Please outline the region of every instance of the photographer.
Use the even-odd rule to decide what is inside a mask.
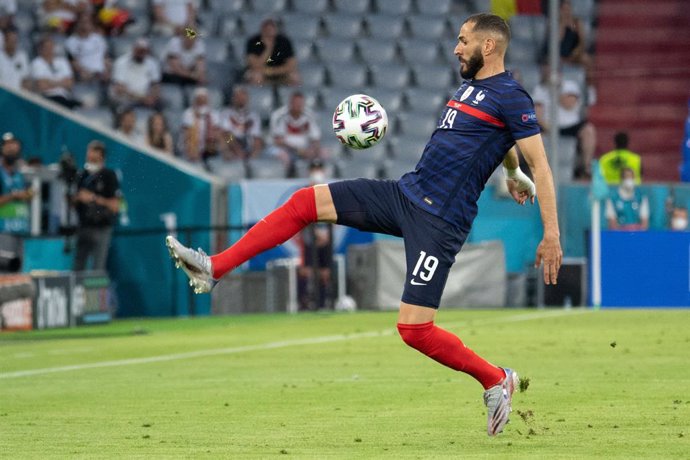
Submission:
[[[120,196],[119,182],[114,171],[105,167],[105,146],[102,142],[95,140],[88,143],[84,169],[79,172],[76,182],[77,190],[73,198],[79,221],[77,232],[76,251],[73,270],[78,271],[86,269],[88,259],[92,258],[92,270],[105,270],[113,226],[119,210]]]

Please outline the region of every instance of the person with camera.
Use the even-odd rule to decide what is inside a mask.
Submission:
[[[73,269],[78,272],[87,269],[87,262],[92,259],[91,270],[105,270],[112,233],[112,229],[119,211],[120,199],[120,191],[118,178],[114,171],[105,167],[106,148],[102,142],[95,140],[89,143],[87,147],[86,160],[83,170],[78,173],[76,181],[76,192],[73,198],[79,221],[76,233],[76,250]]]

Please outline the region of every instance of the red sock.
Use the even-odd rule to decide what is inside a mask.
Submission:
[[[242,238],[229,248],[222,252],[211,257],[214,278],[219,279],[225,274],[256,255],[283,243],[302,229],[317,220],[317,216],[314,187],[307,187],[297,191],[280,207],[275,210],[251,228]]]
[[[431,322],[419,324],[397,324],[398,330],[405,343],[438,362],[455,370],[467,373],[477,380],[487,389],[502,381],[505,377],[505,372],[500,368],[489,363],[465,346],[457,336],[443,329],[436,326]]]

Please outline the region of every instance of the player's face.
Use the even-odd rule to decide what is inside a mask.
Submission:
[[[453,53],[457,56],[460,63],[460,74],[465,79],[469,79],[474,78],[477,73],[484,65],[484,59],[481,50],[482,41],[478,35],[473,32],[474,24],[465,22],[461,28],[458,38],[458,42]]]

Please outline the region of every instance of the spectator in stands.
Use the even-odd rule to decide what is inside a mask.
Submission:
[[[15,89],[26,88],[30,87],[30,69],[27,54],[24,50],[19,49],[18,44],[18,31],[11,27],[4,31],[2,35],[4,38],[4,43],[0,52],[0,80],[7,86]]]
[[[102,29],[105,35],[114,36],[120,35],[126,26],[136,21],[128,10],[120,7],[117,0],[91,0],[90,2],[92,9],[93,17],[97,19],[98,27]]]
[[[636,187],[634,170],[627,168],[623,168],[621,175],[621,180],[620,185],[616,188],[612,189],[609,197],[606,203],[606,216],[608,223],[609,229],[624,230],[644,230],[648,229],[650,210],[647,196],[640,189]]]
[[[258,113],[250,110],[249,105],[249,94],[246,88],[242,86],[236,86],[233,91],[230,107],[222,111],[220,115],[221,125],[229,159],[243,159],[254,158],[260,155],[263,146],[263,142],[261,134],[261,120]]]
[[[217,111],[211,108],[209,104],[209,94],[207,89],[203,87],[194,89],[192,100],[192,106],[186,109],[183,114],[182,123],[181,144],[180,149],[185,159],[193,163],[204,162],[208,159],[218,154],[218,146],[221,139],[221,130]]]
[[[128,106],[140,106],[160,110],[162,103],[160,95],[160,82],[161,76],[159,64],[155,58],[149,54],[149,42],[144,38],[139,38],[133,44],[132,51],[117,58],[114,64],[110,94],[111,100],[116,109]]]
[[[583,21],[573,15],[571,0],[561,0],[559,10],[559,50],[561,61],[565,63],[581,65],[587,70],[591,64],[591,56],[587,53],[586,46],[587,42],[586,31]],[[548,31],[547,29],[543,55],[546,56],[548,52]]]
[[[144,135],[137,129],[137,118],[135,110],[131,108],[127,108],[118,113],[116,131],[126,137],[131,141],[137,143],[144,143]]]
[[[16,0],[0,0],[0,30],[4,31],[5,30],[13,26],[14,16],[17,10],[17,4]],[[3,45],[0,41],[0,47]]]
[[[670,222],[670,229],[674,231],[686,231],[688,228],[688,209],[685,207],[677,207],[679,206],[673,208],[671,215]]]
[[[578,158],[573,166],[575,178],[588,178],[591,174],[591,164],[596,144],[596,131],[594,125],[587,120],[583,115],[584,110],[580,85],[571,80],[564,80],[561,85],[560,96],[558,102],[558,127],[560,136],[577,138],[578,144]],[[537,118],[543,131],[548,132],[550,128],[548,118],[550,100],[548,90],[534,90],[533,97]]]
[[[29,230],[29,213],[27,203],[33,198],[33,191],[29,189],[20,170],[22,163],[22,142],[9,131],[2,136],[0,174],[0,209],[2,209],[0,221],[0,232],[24,232]]]
[[[108,46],[106,41],[102,34],[96,31],[94,26],[92,17],[88,14],[81,14],[75,25],[74,33],[65,41],[65,47],[75,75],[78,81],[98,81],[107,82],[109,78],[111,63],[107,55],[108,50]]]
[[[622,170],[624,168],[629,168],[634,171],[636,184],[639,184],[641,180],[641,156],[628,149],[629,139],[627,132],[622,131],[615,134],[614,139],[615,150],[607,152],[601,157],[599,162],[604,178],[609,185],[616,185],[620,183]]]
[[[167,45],[163,53],[164,65],[162,81],[167,83],[201,85],[206,82],[206,55],[205,44],[202,38],[195,36],[191,36],[182,31],[171,38]]]
[[[159,35],[165,35],[170,36],[184,31],[185,27],[195,29],[197,21],[197,0],[152,0],[152,15],[153,19],[152,32]]]
[[[57,32],[62,34],[66,34],[70,31],[76,20],[79,13],[87,11],[88,6],[88,2],[77,0],[43,0],[38,10],[38,19],[39,27],[43,30],[51,32]]]
[[[167,122],[164,116],[161,112],[155,112],[149,116],[147,124],[146,142],[149,146],[165,152],[171,155],[175,154],[174,153],[173,138],[167,126]]]
[[[332,230],[333,225],[329,223],[320,223],[306,227],[300,232],[302,263],[298,270],[298,297],[301,310],[325,309],[332,300],[332,271],[333,261]],[[310,185],[322,184],[327,181],[327,173],[322,161],[318,158],[311,161],[309,167],[309,179]]]
[[[54,101],[70,109],[79,106],[80,102],[73,98],[72,93],[72,87],[74,82],[73,73],[70,65],[66,58],[55,55],[55,45],[52,39],[48,36],[44,36],[38,43],[38,56],[31,62],[31,78],[33,79],[34,89],[45,97]]]
[[[246,63],[245,80],[252,85],[274,84],[281,85],[298,85],[301,80],[297,65],[297,61],[291,41],[286,35],[279,33],[277,24],[274,19],[270,18],[262,21],[260,33],[249,38],[246,43]]]
[[[114,171],[105,166],[106,149],[102,142],[95,140],[88,143],[84,168],[77,177],[77,191],[73,198],[79,221],[77,232],[76,250],[73,269],[77,271],[85,270],[91,260],[91,270],[105,270],[113,227],[119,211],[120,201],[120,191],[118,178]]]

